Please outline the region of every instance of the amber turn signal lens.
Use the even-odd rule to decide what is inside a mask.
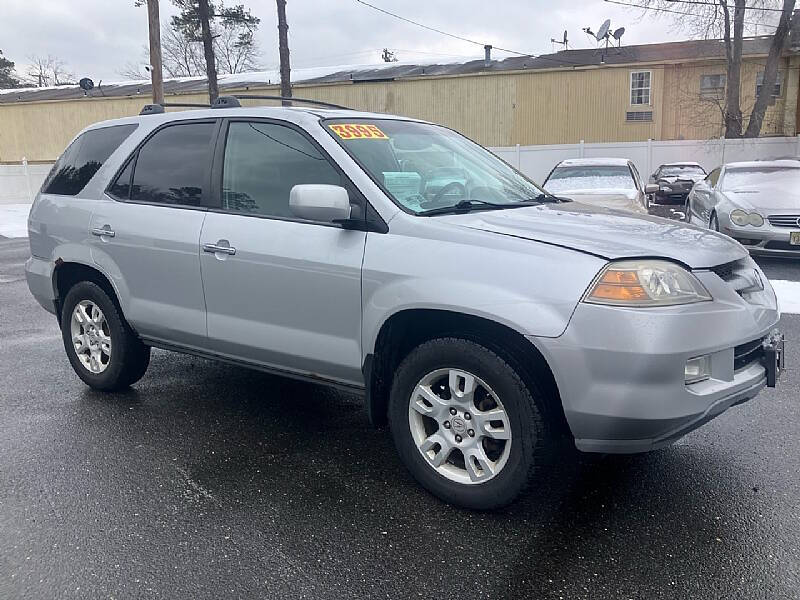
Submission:
[[[603,275],[599,283],[605,283],[615,285],[632,285],[637,286],[639,285],[639,281],[637,272],[632,270],[620,270],[608,269]]]
[[[590,298],[598,300],[626,301],[645,300],[649,299],[649,296],[641,285],[613,285],[602,283],[598,283],[590,295]]]

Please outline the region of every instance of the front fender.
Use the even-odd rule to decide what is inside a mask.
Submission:
[[[492,320],[525,335],[544,337],[558,337],[563,333],[577,304],[590,283],[605,263],[604,259],[555,246],[488,232],[462,229],[456,241],[389,234],[368,236],[363,268],[362,299],[362,349],[364,356],[372,353],[382,325],[394,314],[411,309],[435,309],[465,314]]]

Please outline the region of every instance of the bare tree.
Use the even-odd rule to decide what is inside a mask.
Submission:
[[[743,41],[745,31],[754,29],[765,24],[769,25],[771,17],[778,10],[781,16],[765,67],[764,81],[752,110],[745,137],[757,137],[760,133],[766,108],[771,98],[776,81],[781,52],[784,48],[791,23],[795,0],[783,0],[782,8],[777,0],[732,0],[732,7],[729,0],[647,0],[640,6],[655,11],[660,11],[673,16],[677,28],[687,30],[696,36],[707,38],[723,38],[726,63],[726,85],[725,102],[722,113],[725,137],[734,138],[743,136],[744,120],[741,104],[741,76]],[[785,31],[780,28],[782,23],[785,27]],[[677,5],[681,10],[675,11]]]
[[[761,88],[750,116],[749,122],[744,137],[758,137],[760,133],[767,106],[771,98],[774,87],[777,81],[778,67],[780,56],[785,48],[792,25],[797,25],[798,15],[793,13],[795,5],[795,0],[784,0],[780,19],[776,30],[773,36],[771,45],[764,72]]]
[[[69,71],[65,62],[58,58],[51,55],[44,57],[31,55],[27,57],[31,64],[26,72],[26,74],[31,84],[37,87],[43,87],[55,85],[62,85],[73,83],[75,76]]]

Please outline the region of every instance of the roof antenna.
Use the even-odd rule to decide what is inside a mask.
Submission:
[[[568,33],[566,29],[563,33],[563,37],[561,41],[551,37],[551,42],[553,45],[553,50],[555,50],[555,45],[559,45],[563,46],[565,50],[569,49]]]

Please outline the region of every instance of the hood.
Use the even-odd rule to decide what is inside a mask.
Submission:
[[[792,212],[800,215],[800,190],[788,188],[784,186],[762,186],[757,189],[732,190],[723,192],[724,196],[735,206],[748,210],[760,210],[766,217],[771,210]]]
[[[601,207],[644,214],[646,211],[641,202],[637,199],[638,195],[637,190],[629,190],[602,189],[598,190],[586,191],[582,190],[559,192],[559,196],[569,198],[574,201],[593,206]]]
[[[680,262],[692,268],[708,268],[746,257],[748,253],[741,245],[725,235],[676,221],[661,218],[618,211],[573,202],[560,204],[548,204],[514,209],[476,212],[438,217],[457,226],[541,242],[568,248],[609,259],[645,257],[662,257]]]

